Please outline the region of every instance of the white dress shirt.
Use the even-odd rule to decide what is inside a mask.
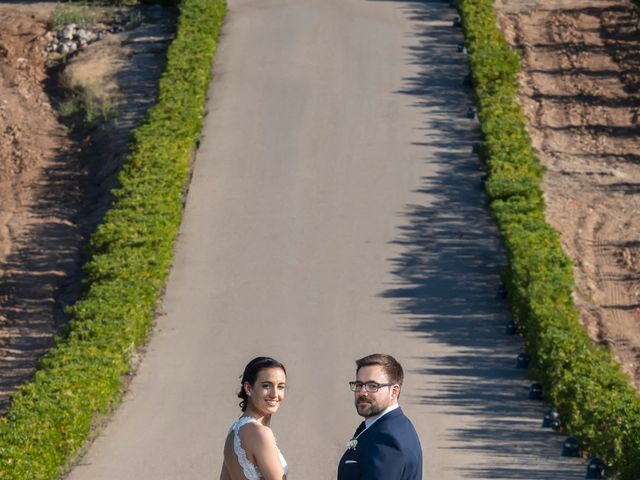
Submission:
[[[398,408],[399,408],[399,404],[395,403],[387,407],[386,409],[379,413],[373,416],[369,417],[365,419],[365,430],[369,428],[378,420],[386,414]]]

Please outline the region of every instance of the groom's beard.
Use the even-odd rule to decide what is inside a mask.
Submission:
[[[381,412],[382,410],[378,405],[367,400],[359,399],[356,403],[356,409],[359,415],[366,418],[373,416]]]

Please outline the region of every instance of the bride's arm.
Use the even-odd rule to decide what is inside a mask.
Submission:
[[[253,428],[248,432],[247,445],[251,445],[251,452],[255,458],[256,464],[264,480],[286,480],[283,467],[281,463],[275,438],[270,428],[265,427]]]

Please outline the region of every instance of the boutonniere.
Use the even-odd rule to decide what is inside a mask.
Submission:
[[[356,438],[351,438],[347,443],[347,449],[350,450],[355,450],[357,446],[358,442]]]

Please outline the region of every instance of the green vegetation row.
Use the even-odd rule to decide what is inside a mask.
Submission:
[[[83,297],[68,310],[70,321],[67,329],[54,348],[42,360],[33,379],[16,393],[5,417],[0,419],[0,477],[4,480],[46,480],[58,478],[86,441],[97,418],[108,413],[119,400],[131,358],[150,331],[159,297],[165,284],[173,253],[173,245],[181,220],[185,190],[189,181],[190,160],[201,130],[206,95],[210,80],[210,68],[226,7],[226,0],[182,0],[177,35],[168,51],[166,69],[160,82],[159,98],[144,124],[135,131],[131,153],[119,177],[119,186],[113,193],[115,201],[90,241],[90,259],[87,263]]]
[[[604,460],[622,480],[637,480],[640,475],[640,399],[608,350],[593,344],[579,320],[579,314],[572,299],[574,283],[571,263],[562,250],[558,234],[545,220],[543,194],[540,184],[543,173],[525,128],[525,118],[517,101],[518,85],[516,76],[520,69],[519,55],[507,43],[497,24],[492,0],[459,0],[483,137],[482,154],[488,169],[487,189],[491,211],[497,222],[506,247],[509,263],[504,276],[513,314],[531,359],[531,374],[542,383],[546,398],[560,413],[565,432],[578,438],[585,451]]]

